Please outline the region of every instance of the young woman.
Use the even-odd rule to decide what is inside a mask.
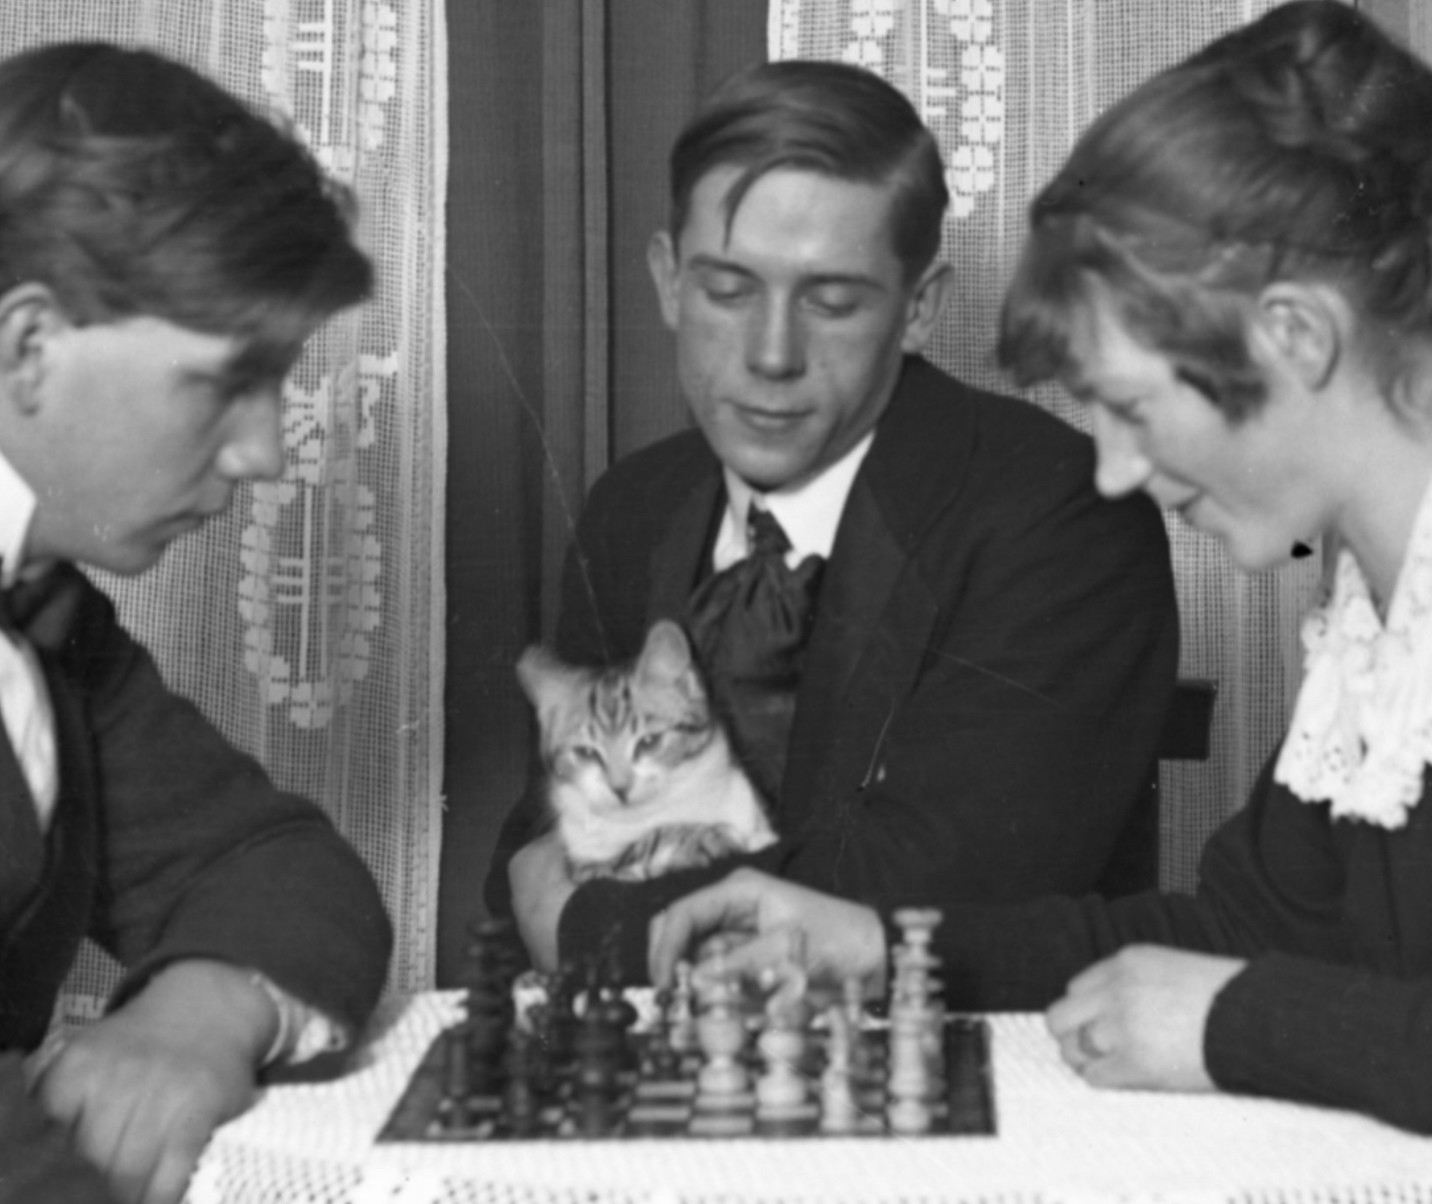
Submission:
[[[1031,209],[1031,234],[1004,307],[1000,357],[1022,381],[1057,378],[1091,406],[1101,491],[1113,498],[1140,489],[1218,539],[1249,572],[1278,565],[1297,542],[1323,535],[1336,557],[1331,594],[1305,623],[1306,673],[1287,737],[1258,780],[1247,806],[1209,841],[1196,897],[1149,894],[1119,901],[1050,899],[1004,909],[947,902],[937,939],[954,1005],[987,1009],[1044,1007],[1066,1059],[1093,1083],[1109,1086],[1247,1091],[1352,1107],[1417,1130],[1432,1131],[1432,802],[1426,801],[1432,740],[1432,72],[1343,3],[1310,0],[1284,5],[1147,83],[1099,119]],[[751,940],[731,959],[750,969],[771,963],[799,939],[815,972],[879,983],[885,974],[887,918],[868,909],[744,872],[675,905],[652,927],[652,975],[667,982],[675,959],[712,929],[744,931]]]

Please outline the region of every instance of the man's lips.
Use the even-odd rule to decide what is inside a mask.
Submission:
[[[806,409],[780,409],[737,404],[732,407],[742,422],[751,427],[766,431],[779,431],[787,429],[798,424],[806,418],[810,411]]]

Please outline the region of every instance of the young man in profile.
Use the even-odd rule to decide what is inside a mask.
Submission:
[[[0,1148],[0,1200],[176,1202],[212,1129],[249,1106],[261,1068],[343,1047],[368,1017],[384,978],[392,934],[371,875],[313,804],[277,790],[257,763],[230,746],[194,707],[167,689],[148,654],[118,624],[113,606],[74,566],[137,575],[156,563],[172,540],[225,510],[238,483],[282,473],[281,385],[309,335],[330,316],[367,296],[372,268],[351,240],[346,201],[294,139],[191,70],[155,55],[95,43],[43,46],[0,63],[0,586],[5,596],[0,648],[0,1046]],[[44,1064],[19,1057],[41,1044],[61,982],[86,934],[114,953],[127,970],[104,1018],[71,1036]]]

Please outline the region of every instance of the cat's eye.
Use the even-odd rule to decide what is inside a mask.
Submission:
[[[640,756],[653,752],[659,747],[661,740],[661,734],[646,734],[638,739],[635,746],[635,755]]]
[[[584,763],[597,764],[603,764],[603,759],[601,753],[595,746],[578,744],[571,747],[570,752],[575,759]]]

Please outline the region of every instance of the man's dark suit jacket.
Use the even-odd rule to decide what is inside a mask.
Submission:
[[[164,964],[184,958],[211,958],[258,970],[290,994],[353,1026],[361,1025],[378,999],[391,946],[391,929],[375,885],[359,858],[312,803],[277,791],[258,764],[229,745],[193,706],[167,689],[148,653],[120,627],[110,601],[71,566],[57,568],[62,586],[26,631],[41,656],[56,717],[61,779],[54,819],[42,838],[33,799],[8,740],[0,728],[0,1049],[31,1049],[41,1040],[57,993],[84,936],[91,935],[128,968],[114,1002],[121,1001]]]
[[[1120,892],[1151,884],[1157,872],[1156,747],[1177,671],[1178,622],[1166,536],[1157,508],[1143,496],[1110,503],[1095,494],[1093,445],[1085,436],[1027,402],[971,389],[918,358],[909,358],[849,496],[822,583],[779,799],[772,802],[779,843],[743,861],[822,890],[885,908],[943,898],[1001,902],[1047,893]],[[629,456],[596,483],[583,514],[565,579],[556,650],[575,663],[601,663],[635,656],[653,619],[681,616],[691,591],[706,571],[725,499],[720,465],[701,435],[691,430]],[[666,903],[733,868],[731,863],[634,885],[600,881],[582,885],[564,910],[558,933],[563,958],[610,941],[628,978],[643,979],[646,922]],[[511,913],[506,862],[547,823],[539,779],[534,781],[505,824],[486,888],[490,911]]]

